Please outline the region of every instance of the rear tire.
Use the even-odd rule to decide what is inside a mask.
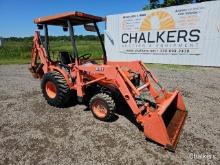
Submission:
[[[68,102],[70,98],[70,89],[67,83],[62,74],[56,71],[55,71],[48,73],[44,74],[41,83],[41,87],[43,95],[48,104],[55,107],[61,107],[59,108],[65,107]]]
[[[89,105],[90,108],[94,117],[102,121],[109,121],[112,117],[116,107],[113,99],[109,94],[103,93],[99,93],[95,95],[91,98]]]

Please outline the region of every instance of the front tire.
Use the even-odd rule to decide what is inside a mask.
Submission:
[[[112,117],[115,110],[115,103],[113,99],[109,94],[103,93],[99,93],[95,95],[91,98],[89,105],[90,108],[94,117],[102,121],[109,121]]]
[[[61,107],[59,108],[65,107],[69,100],[70,92],[69,86],[68,85],[62,74],[56,71],[55,71],[48,73],[44,74],[41,83],[41,87],[43,95],[48,104],[55,107]]]

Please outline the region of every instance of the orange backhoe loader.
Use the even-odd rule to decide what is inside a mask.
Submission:
[[[181,131],[185,121],[187,113],[181,94],[178,90],[171,92],[166,91],[159,83],[143,62],[139,61],[126,62],[108,61],[106,55],[104,44],[98,28],[97,23],[105,20],[104,18],[79,12],[69,12],[61,14],[38,18],[34,20],[39,29],[44,29],[44,43],[42,40],[39,31],[36,31],[33,39],[32,58],[31,65],[29,69],[34,77],[41,79],[41,86],[43,95],[49,104],[56,107],[64,107],[70,101],[76,98],[79,103],[89,98],[89,106],[95,118],[104,121],[111,120],[113,114],[116,109],[116,101],[114,95],[116,94],[121,97],[123,101],[125,101],[132,111],[137,123],[143,126],[144,134],[147,138],[162,145],[167,149],[174,151]],[[103,52],[102,58],[98,59],[93,59],[91,54],[78,55],[73,26],[83,25],[86,30],[96,32],[99,38]],[[61,51],[57,60],[52,60],[50,55],[49,44],[48,25],[52,25],[62,27],[64,31],[68,31],[73,49],[72,53]],[[154,103],[145,95],[146,91]],[[71,97],[74,90],[77,97]]]

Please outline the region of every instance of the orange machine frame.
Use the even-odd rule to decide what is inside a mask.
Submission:
[[[176,146],[178,139],[186,118],[187,112],[180,92],[176,90],[173,92],[168,92],[160,85],[158,81],[145,65],[145,64],[140,61],[122,62],[107,61],[106,64],[94,64],[84,65],[82,61],[76,58],[74,63],[68,64],[70,70],[70,74],[56,64],[58,63],[49,60],[46,50],[40,41],[40,33],[36,31],[33,39],[32,60],[30,70],[35,78],[41,78],[46,73],[54,71],[60,72],[63,76],[68,84],[69,88],[77,91],[77,96],[83,98],[85,94],[85,87],[92,84],[99,84],[107,88],[111,89],[113,88],[118,91],[127,103],[135,115],[137,122],[141,124],[144,128],[144,133],[146,137],[164,146],[169,149],[174,150]],[[84,14],[77,12],[47,17],[39,19],[35,19],[35,23],[50,23],[53,25],[63,25],[63,19],[71,17],[73,19],[80,17],[82,22],[82,17],[88,18],[97,21],[102,21],[102,18]],[[147,90],[154,100],[156,105],[154,108],[147,102],[141,107],[137,105],[135,98],[141,96],[144,91]],[[142,84],[141,86],[137,87],[131,82],[132,73],[139,73]],[[158,85],[159,89],[155,89],[154,85]],[[36,63],[40,58],[40,64]],[[71,81],[74,76],[75,81]],[[77,19],[78,23],[79,19]]]

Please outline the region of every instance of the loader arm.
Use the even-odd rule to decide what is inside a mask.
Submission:
[[[155,77],[145,65],[140,61],[133,61],[131,62],[109,62],[108,64],[116,66],[121,66],[117,68],[119,68],[119,72],[122,76],[116,81],[120,81],[120,85],[119,89],[121,93],[124,97],[126,101],[135,115],[138,123],[140,123],[144,128],[144,133],[146,137],[162,145],[166,148],[173,151],[175,150],[180,134],[186,119],[187,113],[186,108],[181,94],[177,89],[173,92],[168,92],[163,88]],[[136,88],[129,85],[131,83],[126,83],[130,79],[125,79],[120,70],[120,67],[125,67],[125,66],[136,72],[140,74],[141,78],[143,84]],[[143,90],[147,90],[155,102],[155,107],[150,106],[149,102],[145,101],[142,106],[138,106],[136,100],[136,96],[141,95]],[[155,88],[154,84],[158,85],[159,89]],[[129,95],[129,90],[134,93]],[[130,96],[126,98],[126,95]]]
[[[158,143],[171,150],[175,150],[177,142],[186,118],[187,114],[186,110],[181,93],[177,90],[173,92],[168,92],[160,85],[158,81],[155,77],[143,63],[139,61],[134,61],[130,62],[110,62],[106,65],[79,66],[79,70],[87,74],[88,77],[91,77],[91,80],[87,82],[79,82],[84,86],[94,83],[98,83],[103,86],[109,86],[106,84],[111,84],[118,90],[133,112],[136,118],[137,122],[141,124],[144,128],[144,133],[146,137]],[[141,86],[135,86],[126,74],[123,68],[130,68],[131,72],[135,72],[139,74],[142,82]],[[153,108],[148,99],[143,98],[142,105],[138,104],[137,100],[143,93],[143,91],[147,91],[154,100],[156,105]],[[156,83],[159,87],[159,89],[154,88]],[[102,68],[101,71],[96,68]]]

